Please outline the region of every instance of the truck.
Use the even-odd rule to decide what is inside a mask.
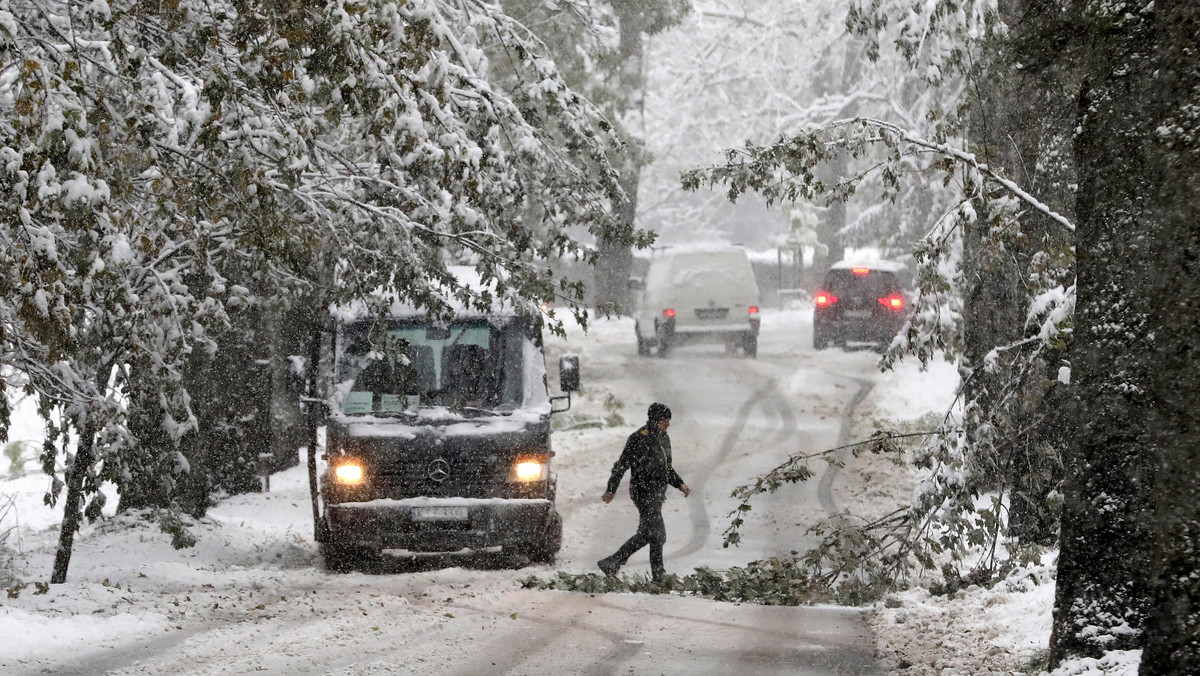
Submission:
[[[557,478],[552,466],[551,414],[569,409],[571,392],[579,390],[579,356],[564,354],[559,361],[561,396],[549,395],[539,313],[504,311],[459,314],[446,322],[413,310],[382,314],[342,313],[333,334],[333,387],[325,402],[325,468],[318,479],[310,456],[315,532],[327,570],[338,572],[374,565],[386,548],[417,552],[449,552],[498,548],[522,562],[552,563],[562,544],[562,519],[555,506]]]

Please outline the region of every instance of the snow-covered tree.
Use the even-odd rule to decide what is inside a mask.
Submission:
[[[583,93],[607,115],[623,142],[621,153],[613,157],[625,198],[614,204],[614,216],[629,228],[636,220],[640,178],[645,164],[643,111],[644,103],[645,40],[679,22],[690,10],[690,0],[607,0],[603,2],[584,0],[503,0],[502,5],[509,14],[523,23],[547,45],[565,80],[572,88]],[[593,300],[604,309],[628,309],[628,280],[632,265],[630,246],[619,238],[600,237],[595,243],[598,255],[590,286],[594,293]]]
[[[101,2],[0,0],[0,199],[6,216],[0,224],[0,354],[41,398],[44,413],[61,410],[63,423],[52,423],[42,464],[56,479],[47,499],[54,501],[67,486],[62,540],[52,580],[62,581],[85,498],[88,516],[100,513],[99,481],[161,481],[167,489],[187,467],[176,443],[198,426],[182,376],[190,355],[215,349],[213,330],[227,325],[231,314],[265,296],[309,295],[326,304],[383,289],[442,313],[451,295],[469,304],[488,303],[487,294],[529,298],[580,291],[555,278],[543,261],[565,255],[593,261],[596,252],[569,237],[568,226],[629,244],[647,241],[610,214],[622,193],[608,157],[615,146],[610,126],[594,108],[565,85],[538,39],[490,2],[425,0],[354,4],[339,2]],[[131,400],[152,411],[149,423],[171,443],[147,456],[127,418]],[[495,290],[483,294],[463,287],[446,269],[449,262],[472,263]],[[502,86],[490,76],[500,61],[506,73]]]
[[[1051,661],[1144,645],[1143,673],[1191,673],[1200,668],[1197,611],[1198,474],[1194,457],[1197,402],[1196,249],[1197,93],[1200,89],[1195,43],[1196,9],[1186,3],[1120,2],[888,2],[858,3],[849,16],[865,39],[894,44],[917,66],[932,59],[940,76],[970,66],[971,97],[958,121],[924,137],[895,119],[857,118],[807,129],[773,144],[728,151],[725,165],[687,176],[690,187],[721,182],[734,198],[748,189],[784,201],[832,190],[816,173],[821,163],[870,155],[880,145],[889,154],[879,168],[887,186],[908,180],[903,157],[927,155],[945,170],[945,180],[961,189],[961,202],[917,246],[922,292],[904,347],[924,357],[932,345],[961,350],[964,378],[961,434],[943,434],[917,457],[927,474],[914,507],[863,527],[835,528],[821,551],[804,562],[827,579],[872,585],[910,568],[956,561],[973,547],[976,565],[996,563],[995,545],[1015,545],[1052,527],[1051,490],[1057,458],[1039,467],[1037,454],[1061,455],[1064,475],[1061,544]],[[801,463],[789,462],[740,491],[743,499],[809,475]],[[946,329],[961,323],[967,337],[961,346]],[[948,565],[943,583],[955,584],[958,571]],[[884,433],[876,442],[886,447],[895,437]],[[945,323],[945,310],[963,314]]]
[[[1200,11],[1193,3],[1108,2],[1075,2],[1045,29],[1060,53],[1074,55],[1086,73],[1079,91],[1077,150],[1079,173],[1079,297],[1071,372],[1080,413],[1066,466],[1065,499],[1051,653],[1051,662],[1118,649],[1143,648],[1140,674],[1180,674],[1200,671],[1200,591],[1195,574],[1200,565],[1200,475],[1195,458],[1200,391],[1196,260],[1200,253],[1200,197],[1195,178],[1200,168],[1200,70],[1195,33]]]
[[[720,162],[720,150],[748,142],[760,144],[857,116],[888,120],[927,138],[952,133],[965,85],[961,73],[947,66],[952,43],[920,23],[932,19],[921,14],[905,19],[913,25],[889,29],[896,40],[907,30],[923,30],[929,34],[916,70],[896,48],[879,49],[879,41],[890,39],[862,26],[861,12],[849,5],[818,2],[710,0],[698,3],[683,25],[651,41],[647,110],[651,157],[640,212],[641,221],[671,237],[691,238],[698,227],[730,237],[743,232],[753,241],[766,241],[788,227],[786,213],[749,222],[731,211],[722,192],[683,193],[677,179],[684,170]],[[925,157],[907,157],[909,181],[885,186],[883,173],[869,171],[879,158],[869,156],[851,164],[841,156],[818,168],[818,177],[832,188],[840,176],[860,176],[855,188],[859,198],[851,203],[812,195],[821,213],[820,239],[827,254],[817,265],[816,276],[824,275],[823,264],[840,259],[845,246],[880,246],[889,254],[904,256],[938,216],[952,209],[955,194],[927,171]],[[793,204],[786,200],[776,207],[787,211]]]
[[[853,531],[849,540],[832,532],[829,551],[858,546],[848,567],[866,566],[877,582],[915,568],[942,567],[948,584],[957,584],[960,576],[991,574],[1016,559],[1025,540],[1043,541],[1046,530],[1053,532],[1053,512],[1032,510],[1054,487],[1058,437],[1046,432],[1059,416],[1051,403],[1065,385],[1065,347],[1074,299],[1070,214],[1070,158],[1064,155],[1064,117],[1048,117],[1042,126],[1021,127],[1035,112],[1036,96],[1007,101],[1012,91],[1035,90],[1050,77],[1015,78],[1005,69],[1019,66],[1020,49],[1008,49],[1005,37],[1014,18],[990,2],[852,2],[846,21],[877,74],[878,88],[839,94],[838,114],[808,117],[797,129],[766,145],[750,144],[726,152],[724,165],[685,175],[687,188],[721,183],[734,200],[750,189],[779,204],[820,198],[858,203],[859,216],[841,233],[866,233],[870,222],[904,212],[889,236],[872,240],[908,244],[917,266],[918,293],[910,321],[883,365],[907,351],[924,361],[940,351],[958,363],[964,383],[956,409],[913,458],[923,471],[923,487],[907,512]],[[1007,520],[1016,495],[1028,522],[1037,521],[1037,537],[1009,538],[1026,518]],[[745,498],[780,479],[803,478],[792,461],[747,492]],[[1032,195],[1025,186],[1055,186],[1051,203]],[[963,560],[969,549],[981,544],[984,555]],[[1065,98],[1051,91],[1044,99],[1059,103]]]

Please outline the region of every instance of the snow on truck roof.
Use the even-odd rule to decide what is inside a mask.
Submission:
[[[485,318],[508,317],[520,314],[536,315],[536,303],[526,301],[528,312],[521,312],[510,300],[493,296],[492,307],[486,310],[475,308],[468,308],[450,293],[450,289],[443,288],[443,297],[458,318]],[[347,323],[368,318],[374,313],[365,300],[360,299],[343,304],[332,305],[329,310],[332,317],[342,323]],[[381,290],[377,290],[377,300],[384,301],[389,298],[387,316],[395,318],[426,316],[426,311]],[[474,268],[467,266],[451,266],[447,269],[462,285],[476,291],[494,291],[494,285],[483,283],[478,272]]]

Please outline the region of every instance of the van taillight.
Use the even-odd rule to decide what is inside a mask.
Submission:
[[[888,297],[878,299],[879,302],[886,307],[896,310],[904,308],[904,298],[898,294],[894,294]]]
[[[749,314],[753,315],[757,315],[759,312],[759,308],[756,306],[750,306],[748,310]]]
[[[676,313],[674,309],[663,309],[663,316],[669,318],[674,318]]]
[[[838,301],[837,297],[827,292],[818,292],[815,297],[816,306],[820,308],[825,308],[834,304]]]
[[[870,273],[870,268],[851,268],[851,272],[855,275],[866,275]]]

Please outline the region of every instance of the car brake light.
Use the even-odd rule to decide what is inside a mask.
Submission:
[[[870,273],[870,268],[851,268],[851,272],[856,275],[866,275]]]
[[[877,299],[881,304],[890,309],[902,309],[904,306],[904,301],[903,297],[895,293],[894,295],[884,298]]]
[[[749,314],[754,315],[758,314],[760,309],[756,306],[750,306],[748,310]]]
[[[674,318],[676,313],[674,309],[663,309],[663,316],[669,318]]]
[[[816,306],[822,308],[829,307],[838,301],[838,297],[826,292],[818,292],[815,298]]]

